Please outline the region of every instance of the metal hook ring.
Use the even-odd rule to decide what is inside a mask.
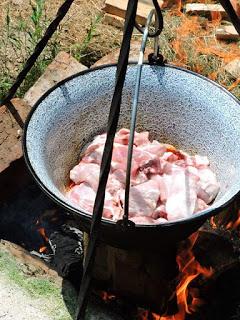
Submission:
[[[163,19],[162,12],[157,0],[152,0],[155,8],[156,14],[157,24],[156,22],[157,27],[154,32],[149,31],[148,33],[148,37],[155,37],[159,36],[163,29]],[[136,22],[135,21],[135,26],[139,32],[141,32],[143,35],[145,28],[145,26],[141,26]]]

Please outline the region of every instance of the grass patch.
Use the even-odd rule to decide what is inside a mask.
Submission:
[[[78,60],[80,62],[88,66],[89,67],[99,58],[96,52],[91,52],[91,50],[89,50],[89,46],[91,42],[96,34],[98,24],[100,23],[102,18],[102,14],[97,14],[92,20],[91,18],[90,26],[88,30],[86,35],[81,44],[77,43],[73,45],[70,49],[70,51],[74,58]]]
[[[231,76],[224,71],[224,66],[238,55],[239,58],[240,41],[217,41],[215,37],[216,23],[210,21],[204,17],[189,16],[172,10],[166,11],[164,13],[164,28],[160,38],[160,44],[161,52],[168,62],[184,67],[209,77],[229,89],[240,99],[240,87],[239,83],[235,85]],[[103,23],[103,14],[101,10],[103,0],[85,0],[74,3],[61,25],[28,75],[26,80],[17,93],[21,98],[44,71],[60,50],[68,52],[85,65],[90,66],[103,56],[120,46],[122,37],[122,30]],[[2,31],[0,37],[0,99],[3,98],[27,59],[33,51],[36,44],[41,38],[54,15],[50,13],[52,9],[56,10],[61,4],[60,0],[51,3],[45,0],[36,0],[29,5],[27,15],[20,11],[15,14],[13,6],[3,7],[5,20],[2,26]],[[148,41],[152,48],[152,40]],[[139,41],[141,36],[136,36]]]
[[[45,5],[45,0],[36,0],[34,3],[30,1],[31,9],[31,14],[26,18],[22,17],[20,13],[17,19],[12,17],[13,13],[8,5],[5,18],[5,23],[2,32],[1,39],[0,52],[2,63],[0,66],[0,100],[7,94],[8,90],[18,74],[23,67],[27,59],[32,53],[36,45],[42,37],[50,21],[47,17]],[[57,31],[51,40],[50,40],[48,45],[40,56],[31,70],[23,84],[17,93],[17,97],[22,97],[26,92],[35,82],[44,71],[47,66],[56,56],[60,49],[60,45],[58,37],[58,33]],[[15,57],[11,62],[9,57]]]
[[[64,288],[64,295],[61,294],[62,288],[58,287],[52,280],[39,276],[30,275],[24,271],[24,266],[16,261],[11,255],[4,251],[0,251],[0,273],[4,275],[9,279],[9,281],[18,286],[22,290],[28,294],[34,301],[36,301],[43,311],[51,316],[51,319],[58,320],[71,320],[72,318],[71,313],[75,310],[76,306],[76,294],[73,289],[69,286]]]

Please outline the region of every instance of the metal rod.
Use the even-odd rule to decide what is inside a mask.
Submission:
[[[154,53],[155,57],[158,57],[159,51],[159,33],[154,39]],[[158,20],[158,16],[156,10],[155,13],[155,29],[157,29],[159,24]]]
[[[129,0],[126,14],[124,30],[124,34],[117,66],[115,90],[112,99],[108,121],[107,137],[103,153],[100,171],[100,176],[98,188],[94,204],[92,222],[90,232],[90,238],[85,259],[82,281],[81,284],[78,299],[78,307],[76,315],[76,320],[84,320],[85,316],[85,311],[87,306],[93,270],[96,248],[101,230],[101,221],[104,204],[105,192],[107,181],[110,170],[112,156],[113,144],[114,139],[117,128],[120,111],[122,92],[126,74],[128,63],[130,47],[130,43],[133,31],[135,18],[136,18],[137,4],[138,0]]]
[[[230,0],[219,0],[221,4],[225,10],[229,17],[231,21],[239,35],[240,35],[240,19],[234,9]]]
[[[133,150],[134,138],[136,122],[137,113],[137,109],[139,97],[142,70],[147,39],[148,39],[149,29],[153,16],[155,12],[155,9],[152,9],[148,16],[142,39],[138,63],[137,67],[136,82],[135,90],[133,100],[131,116],[130,134],[129,138],[128,149],[127,166],[126,175],[126,186],[125,190],[124,211],[123,222],[128,226],[129,208],[129,195],[130,187],[131,173],[131,169]]]

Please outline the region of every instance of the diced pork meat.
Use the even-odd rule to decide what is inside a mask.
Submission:
[[[104,145],[106,141],[106,133],[99,135],[95,137],[93,141],[88,145],[84,153],[86,154],[84,155],[87,155],[91,153],[97,149],[98,148]]]
[[[115,142],[118,143],[125,145],[128,145],[129,140],[130,130],[128,129],[123,128],[118,131],[115,136]],[[148,144],[150,142],[149,139],[149,132],[143,132],[139,133],[135,132],[134,139],[134,145],[139,146],[144,144]]]
[[[82,162],[87,163],[94,163],[100,165],[101,163],[103,151],[105,146],[101,145],[99,146],[98,146],[88,154],[86,155],[82,158]]]
[[[155,140],[149,142],[149,132],[136,132],[134,138],[133,155],[131,173],[131,184],[129,202],[129,218],[137,224],[159,224],[180,219],[187,218],[200,211],[207,209],[209,205],[215,198],[220,189],[215,175],[210,168],[208,157],[197,155],[192,156],[167,144],[162,144]],[[70,178],[73,182],[67,196],[75,205],[86,211],[92,213],[99,179],[100,167],[104,146],[106,139],[106,133],[95,137],[92,143],[88,145],[79,164],[74,167],[70,172]],[[103,217],[116,221],[122,218],[124,210],[124,206],[126,171],[129,136],[129,129],[123,128],[117,132],[114,141],[111,168],[106,188]]]
[[[157,205],[157,204],[159,197],[159,191],[157,182],[153,181],[154,180],[150,180],[148,181],[143,183],[136,186],[134,186],[130,189],[129,202],[129,215],[132,216],[151,216]],[[125,190],[123,190],[120,196],[122,203],[124,203],[125,194]]]
[[[165,204],[165,209],[169,220],[175,220],[181,218],[186,218],[192,215],[193,211],[194,211],[197,197],[197,185],[196,180],[193,175],[189,175],[184,169],[175,170],[171,175],[165,174],[159,179],[160,189],[160,198]]]
[[[79,207],[89,212],[92,212],[96,195],[95,191],[86,183],[81,183],[80,185],[76,185],[72,187],[70,191],[68,193],[68,198],[75,204]],[[116,216],[120,216],[121,209],[115,205],[113,201],[112,202],[112,197],[107,191],[105,195],[105,200],[103,213],[103,217],[110,219],[111,219]]]
[[[220,188],[215,175],[209,168],[198,169],[198,174],[200,179],[198,193],[198,197],[203,200],[207,204],[211,203],[214,200],[218,193]]]
[[[70,191],[68,192],[68,196],[71,201],[80,207],[90,212],[92,211],[95,198],[96,194],[92,188],[87,184],[85,183],[81,183],[80,185],[76,185],[72,187]]]
[[[138,149],[149,153],[156,157],[162,157],[166,151],[166,149],[165,145],[159,143],[158,141],[154,140],[152,141],[154,142],[150,142],[146,144],[141,145]]]
[[[99,165],[92,163],[85,163],[81,162],[73,168],[70,172],[70,178],[75,184],[79,184],[83,182],[87,182],[91,187],[94,190],[96,190],[98,186],[99,176],[100,172],[100,168]]]

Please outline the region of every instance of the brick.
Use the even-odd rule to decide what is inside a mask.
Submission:
[[[94,64],[94,68],[95,67],[106,64],[117,63],[120,51],[120,49],[116,49],[110,53],[99,60]],[[131,46],[129,58],[129,61],[138,61],[139,52],[140,50],[141,42],[137,41],[132,41]],[[146,60],[148,59],[148,55],[153,52],[153,49],[149,48],[146,48],[144,58]]]
[[[103,9],[106,13],[117,16],[123,18],[125,18],[126,8],[127,8],[128,0],[120,0],[122,1],[116,0],[105,0],[105,5]],[[146,3],[140,2],[139,1],[138,6],[136,21],[141,24],[144,25],[146,21],[147,17],[149,13],[153,7],[153,6],[154,5]],[[159,0],[159,4],[162,8],[163,2],[163,1]]]
[[[240,77],[240,58],[238,58],[233,60],[225,66],[225,70],[233,76],[234,78],[239,79]]]
[[[22,157],[21,138],[22,131],[22,127],[27,115],[31,108],[24,100],[16,98],[11,101],[11,113],[6,106],[0,107],[0,174],[7,168],[9,167],[11,163],[18,159]]]
[[[33,106],[44,93],[59,82],[74,74],[87,69],[87,67],[78,62],[78,61],[65,52],[60,52],[56,57],[52,63],[48,66],[44,73],[28,91],[25,95],[24,98],[30,106]]]
[[[185,7],[185,12],[189,14],[209,15],[212,13],[216,12],[221,14],[223,16],[221,17],[226,17],[226,13],[223,7],[219,4],[213,4],[195,3],[187,3]]]
[[[216,34],[216,38],[220,40],[232,40],[239,39],[240,37],[240,36],[236,30],[233,25],[225,25],[227,26],[222,26],[218,28],[217,27]]]

